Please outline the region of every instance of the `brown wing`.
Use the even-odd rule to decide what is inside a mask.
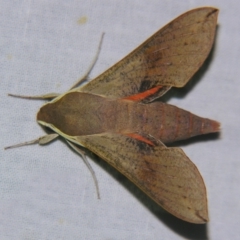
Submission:
[[[179,218],[186,221],[194,223],[205,223],[208,219],[206,192],[205,186],[202,178],[198,170],[185,154],[180,148],[169,148],[158,146],[154,147],[130,137],[118,134],[106,133],[104,134],[92,135],[80,137],[74,137],[74,141],[84,146],[105,160],[134,183],[156,202],[169,212]]]
[[[166,86],[154,93],[154,98],[161,96],[167,90],[172,86],[177,87],[183,87],[201,66],[210,52],[214,39],[217,20],[218,10],[214,8],[206,7],[192,10],[180,16],[168,24],[157,32],[136,49],[123,59],[99,76],[84,86],[79,88],[79,91],[89,92],[100,95],[113,98],[120,98],[129,96],[140,93],[159,86]]]

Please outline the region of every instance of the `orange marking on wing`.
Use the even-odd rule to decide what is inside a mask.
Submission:
[[[144,92],[133,95],[123,98],[124,99],[134,101],[139,101],[144,99],[154,94],[160,89],[164,86],[158,86],[156,87],[155,87]]]
[[[148,144],[152,146],[154,146],[154,143],[140,135],[135,133],[126,133],[128,134],[124,134],[131,138],[133,138],[140,141]]]

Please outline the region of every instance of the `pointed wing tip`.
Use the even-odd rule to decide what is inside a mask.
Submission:
[[[193,9],[189,11],[200,10],[212,10],[213,13],[218,12],[219,12],[219,9],[215,7],[209,6],[205,6],[207,7],[201,7],[194,9]]]
[[[187,215],[182,217],[178,217],[184,221],[194,224],[207,224],[209,221],[208,212],[206,209],[202,211],[196,211],[194,215],[190,214],[193,216],[187,216]]]
[[[167,211],[172,214],[176,217],[180,219],[189,223],[196,224],[207,224],[209,221],[208,210],[206,205],[203,210],[187,211],[187,210],[183,213],[179,215],[168,210]]]
[[[207,210],[201,212],[197,212],[196,215],[196,222],[193,223],[200,224],[205,224],[210,221],[209,220],[209,219]]]

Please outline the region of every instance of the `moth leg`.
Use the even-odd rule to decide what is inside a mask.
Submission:
[[[40,145],[44,145],[56,139],[59,135],[55,133],[51,134],[48,134],[33,140],[18,144],[10,146],[4,148],[5,150],[13,148],[15,148],[24,146],[38,143]]]
[[[97,52],[92,62],[92,63],[89,68],[83,76],[84,77],[82,77],[78,80],[74,84],[69,90],[73,89],[75,88],[83,82],[87,80],[88,76],[95,65],[99,56],[103,40],[104,34],[106,33],[102,33],[101,37],[97,51]]]
[[[60,95],[61,94],[55,93],[49,93],[47,94],[32,96],[19,95],[15,94],[8,94],[8,96],[20,98],[29,99],[43,99],[50,100]]]
[[[97,196],[99,200],[100,198],[100,193],[97,179],[94,171],[87,159],[86,156],[85,152],[69,141],[66,140],[67,142],[70,146],[71,147],[81,156],[84,162],[87,166],[92,175],[95,185],[97,193]]]

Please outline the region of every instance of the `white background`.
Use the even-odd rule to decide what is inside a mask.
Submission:
[[[0,239],[217,239],[240,239],[240,219],[240,132],[239,127],[240,103],[240,2],[235,0],[194,0],[189,1],[167,0],[144,1],[136,0],[111,1],[107,0],[92,0],[8,1],[0,0],[0,7],[0,164]],[[168,99],[170,103],[193,112],[201,116],[207,117],[220,121],[222,127],[220,136],[201,137],[185,142],[180,145],[192,161],[198,166],[207,186],[209,206],[210,222],[205,225],[197,225],[186,223],[167,214],[136,187],[102,160],[96,158],[90,161],[98,179],[100,187],[101,200],[97,199],[95,189],[91,175],[80,157],[76,154],[61,140],[44,147],[36,145],[6,151],[2,150],[6,146],[36,138],[44,134],[44,130],[35,121],[36,112],[44,102],[7,97],[7,93],[33,95],[51,92],[64,92],[85,72],[95,55],[102,31],[106,33],[98,61],[91,74],[92,79],[118,61],[172,19],[189,10],[201,6],[214,6],[220,9],[216,40],[213,53],[207,64],[184,89],[174,90]]]

